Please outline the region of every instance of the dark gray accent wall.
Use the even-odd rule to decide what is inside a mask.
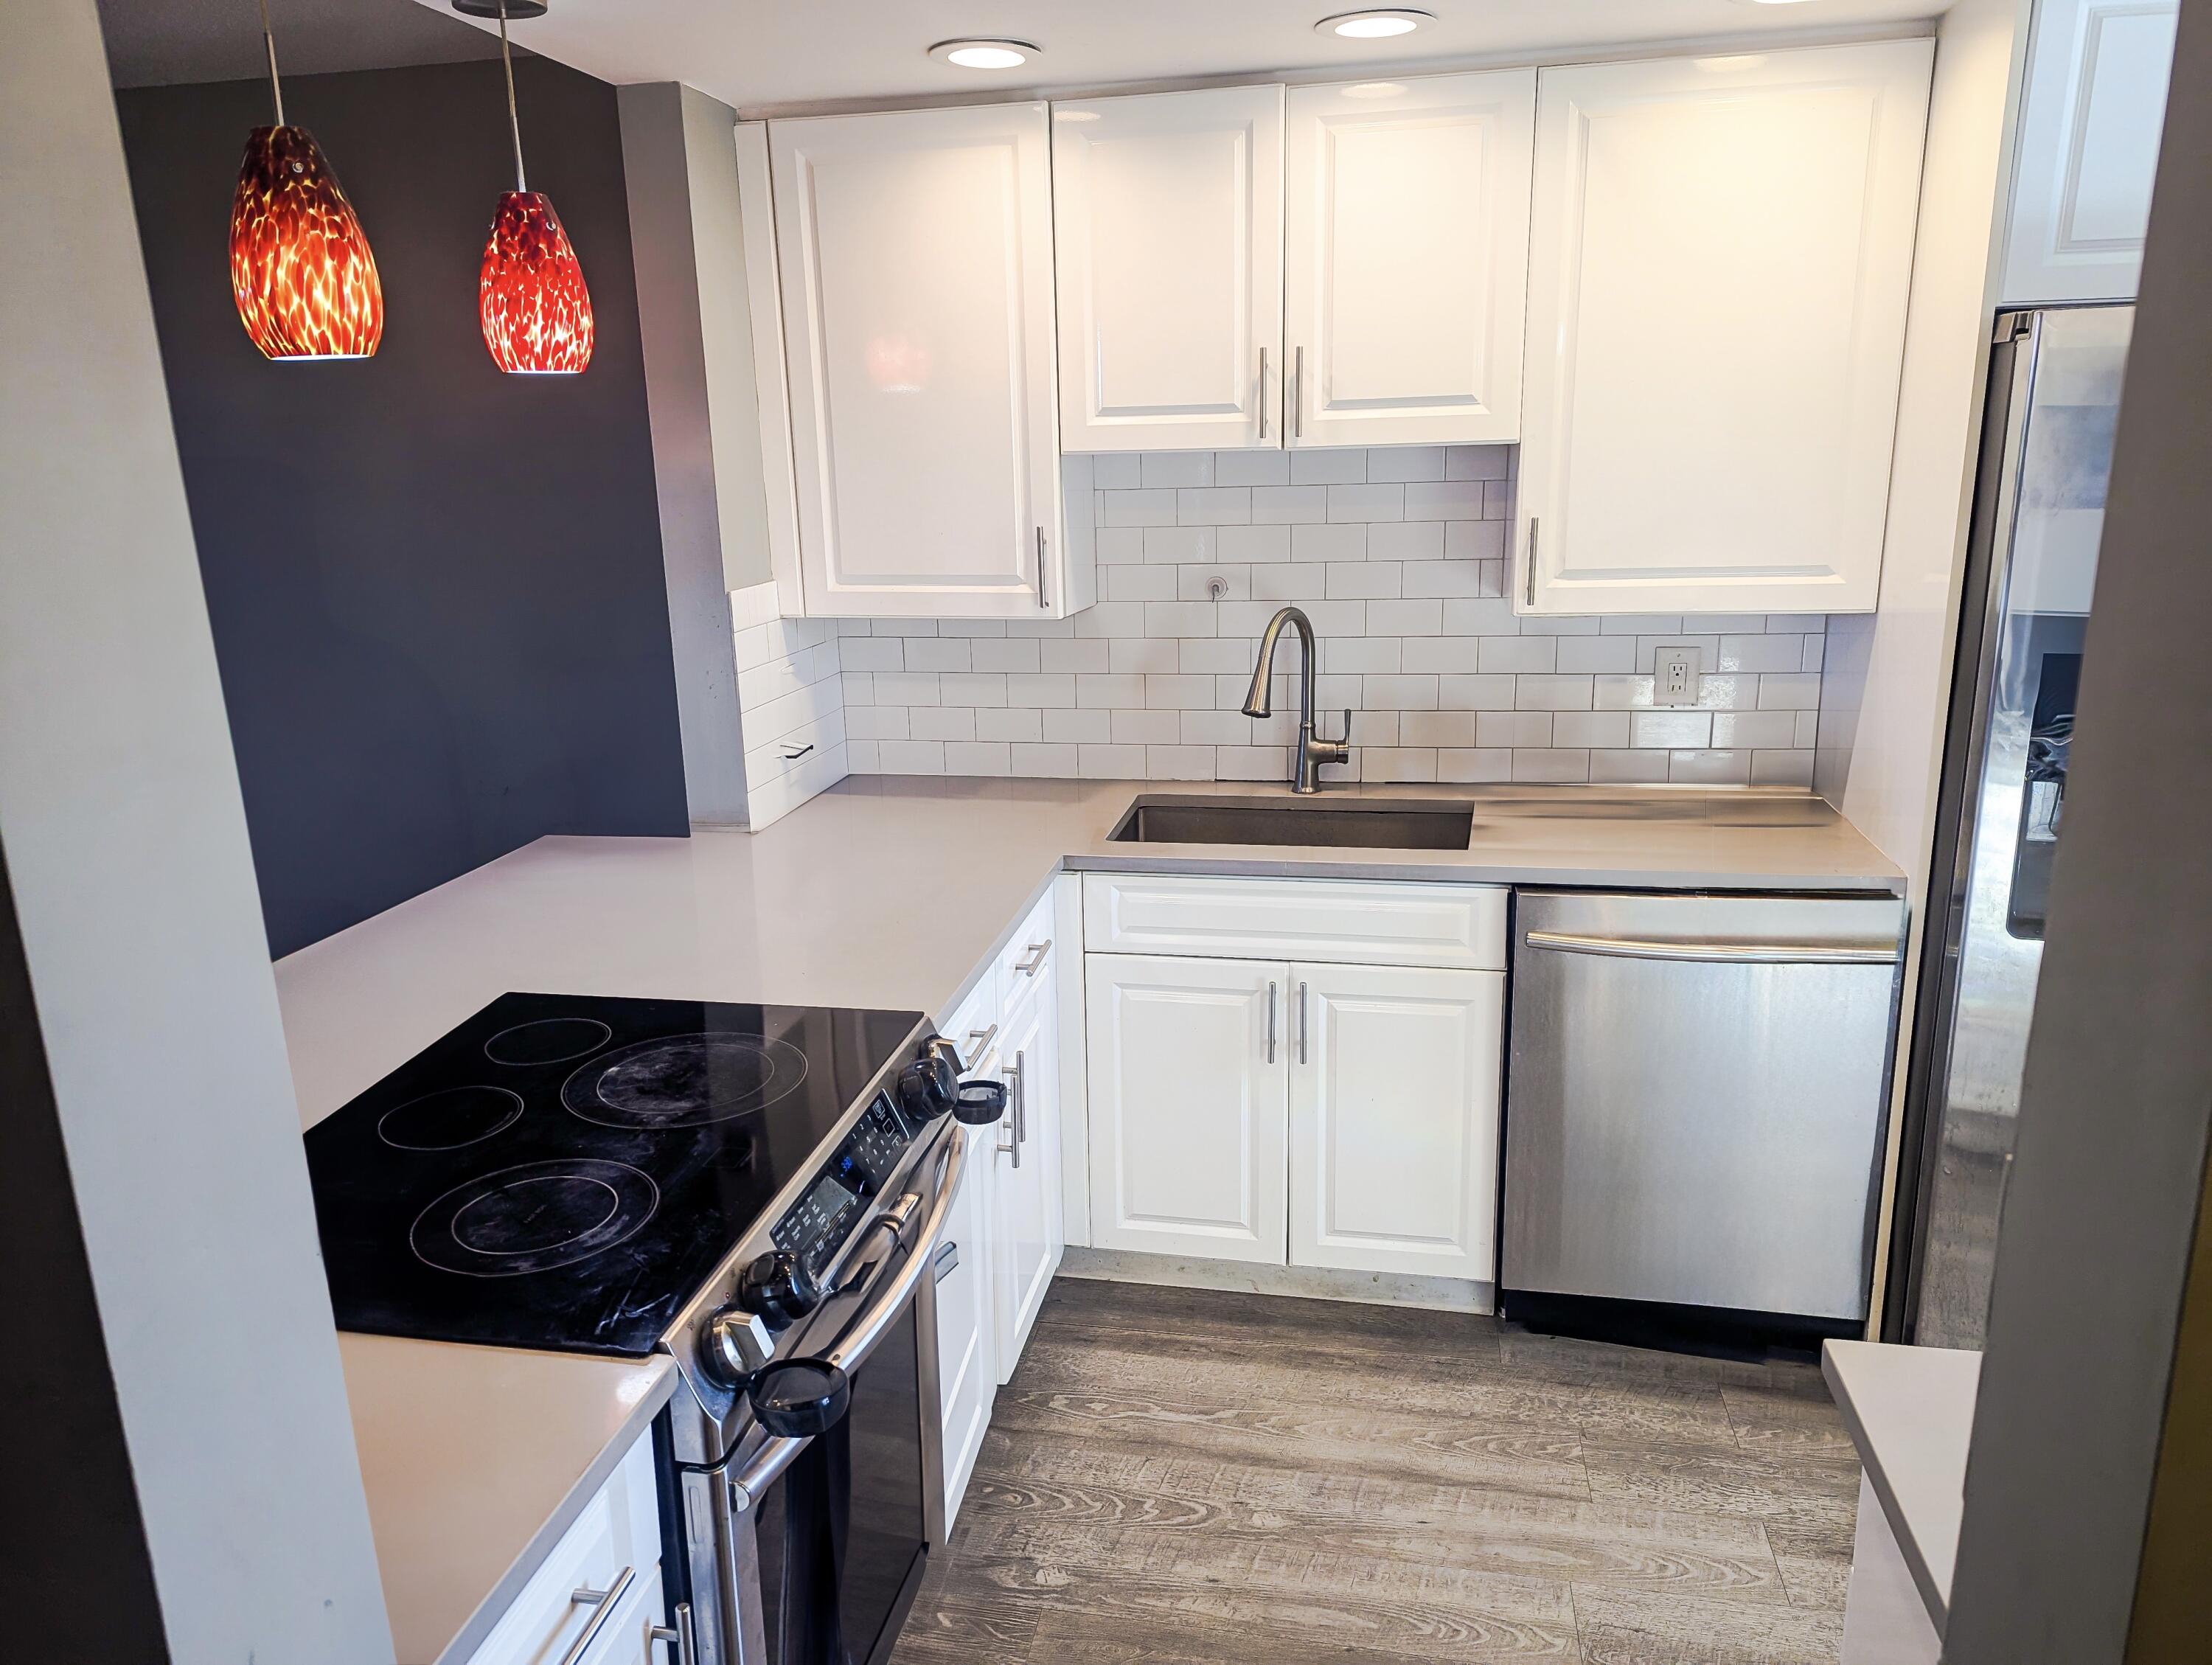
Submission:
[[[118,94],[139,226],[272,953],[310,943],[549,833],[683,836],[688,818],[616,95],[613,88],[545,60],[524,60],[516,70],[530,184],[549,194],[578,249],[594,301],[596,355],[581,377],[504,376],[477,333],[477,270],[498,194],[514,184],[499,65],[460,64],[287,80],[287,117],[313,131],[361,215],[383,277],[387,322],[380,354],[366,362],[269,362],[238,325],[226,266],[228,204],[247,131],[270,120],[266,83],[236,81]]]

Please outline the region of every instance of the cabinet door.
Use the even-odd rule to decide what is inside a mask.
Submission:
[[[1289,1257],[1297,1265],[1483,1280],[1493,1279],[1504,974],[1321,964],[1293,966]]]
[[[1288,1055],[1282,1036],[1283,999],[1290,970],[1282,963],[1097,955],[1085,957],[1092,1239],[1097,1247],[1285,1264],[1285,1157]]]
[[[2174,44],[2177,14],[2175,0],[2045,0],[2037,5],[2019,142],[2002,295],[2005,306],[2136,296]]]
[[[1059,1131],[1057,1005],[1050,975],[1042,974],[1012,1007],[1000,1043],[1000,1071],[1010,1086],[1008,1112],[995,1132],[994,1187],[994,1320],[997,1379],[1003,1383],[1012,1376],[1060,1259],[1063,1244]]]
[[[998,1387],[992,1316],[991,1182],[994,1177],[989,1129],[970,1130],[968,1157],[950,1212],[945,1238],[952,1252],[939,1247],[934,1276],[934,1325],[942,1422],[941,1443],[945,1527],[949,1529],[959,1506],[989,1423]]]
[[[1273,86],[1109,98],[1053,105],[1053,154],[1063,445],[1078,452],[1279,447],[1282,301],[1282,88]]]
[[[1518,438],[1536,73],[1532,69],[1290,89],[1286,96],[1285,329],[1290,443],[1333,446],[1507,442]]]
[[[814,616],[1023,617],[1064,611],[1066,585],[1050,583],[1061,526],[1054,419],[1049,184],[1045,106],[1030,104],[776,121],[769,135],[806,611]]]
[[[1540,74],[1514,593],[1520,611],[1542,613],[1826,612],[1870,610],[1876,602],[1933,42],[1917,40],[1544,70]]]

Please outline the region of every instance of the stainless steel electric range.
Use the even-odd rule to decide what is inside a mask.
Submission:
[[[958,1057],[918,1013],[508,993],[312,1129],[305,1142],[339,1328],[423,1339],[618,1355],[672,1354],[683,1383],[653,1433],[663,1494],[667,1620],[684,1665],[871,1665],[889,1654],[943,1521],[933,1271],[971,1126],[997,1120],[1005,1094],[997,1082],[960,1083]]]

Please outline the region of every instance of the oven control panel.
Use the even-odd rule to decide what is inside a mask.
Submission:
[[[811,1272],[819,1273],[849,1233],[866,1202],[882,1190],[912,1142],[912,1135],[888,1094],[879,1093],[817,1174],[812,1185],[771,1231],[775,1247],[796,1255]]]

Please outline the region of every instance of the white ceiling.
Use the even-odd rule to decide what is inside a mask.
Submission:
[[[1946,9],[1949,0],[1802,0],[1802,3],[1760,4],[1749,0],[1420,0],[1437,19],[1408,37],[1362,43],[1314,32],[1318,18],[1350,9],[1350,0],[551,0],[547,16],[512,26],[515,41],[611,82],[680,80],[751,113],[838,103],[1017,95],[1042,90],[1267,73],[1379,69],[1454,60],[1534,61],[1556,52],[1588,57],[1591,49],[1627,44],[1716,41],[1847,32],[1928,18]],[[1043,56],[1011,73],[968,71],[927,58],[933,42],[959,36],[1009,36],[1040,44]],[[453,16],[447,0],[419,0]]]
[[[476,59],[496,54],[496,47],[442,6],[434,14],[409,0],[267,0],[281,71],[289,76]],[[112,83],[121,88],[258,77],[266,72],[256,0],[98,0]]]

